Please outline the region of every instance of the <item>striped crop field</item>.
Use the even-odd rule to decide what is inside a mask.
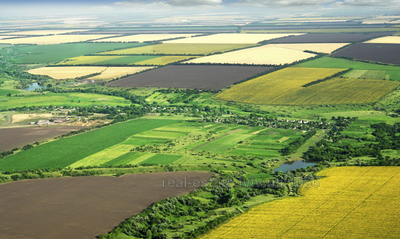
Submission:
[[[315,183],[301,189],[303,196],[278,200],[255,207],[248,212],[229,221],[202,238],[206,239],[229,238],[397,238],[400,233],[398,225],[400,218],[400,203],[398,199],[400,195],[399,167],[341,167],[339,168],[331,168],[320,172],[319,176],[328,176]]]
[[[362,79],[335,78],[305,87],[304,85],[311,82],[331,76],[343,70],[335,68],[328,69],[326,68],[301,68],[291,67],[259,77],[255,79],[236,85],[229,89],[217,95],[217,99],[247,103],[258,104],[285,105],[302,105],[325,104],[336,104],[367,103],[376,102],[386,94],[399,86],[399,82],[378,80]]]

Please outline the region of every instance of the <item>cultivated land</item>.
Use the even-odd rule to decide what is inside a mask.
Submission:
[[[287,33],[287,34],[292,33],[300,33],[305,34],[303,33],[318,34],[343,34],[341,33],[352,34],[358,33],[365,34],[371,34],[380,33],[383,35],[394,33],[400,31],[400,27],[359,27],[359,24],[357,27],[349,28],[350,27],[344,28],[322,28],[317,26],[313,28],[296,29],[292,27],[290,27],[287,29],[260,30],[244,29],[241,33],[253,34],[257,34],[266,33],[270,34]],[[372,37],[367,39],[374,38]]]
[[[35,127],[25,128],[6,128],[0,129],[0,151],[4,151],[11,150],[17,147],[21,147],[35,142],[39,142],[47,140],[67,133],[73,131],[78,130],[84,127],[68,126],[48,127],[42,126],[44,127],[39,127]]]
[[[100,73],[104,71],[107,67],[89,67],[81,66],[83,67],[77,66],[79,67],[45,67],[33,69],[28,71],[29,73],[37,75],[46,75],[51,77],[54,79],[71,79],[79,77],[85,76],[96,73]]]
[[[221,54],[203,57],[202,57],[184,62],[185,63],[203,63],[226,64],[241,64],[270,65],[274,65],[287,64],[313,57],[315,54],[306,53],[301,51],[276,47],[273,45],[264,45],[266,46],[255,47]]]
[[[236,85],[229,89],[217,95],[215,98],[230,101],[234,101],[247,103],[260,104],[295,105],[337,104],[348,104],[371,103],[376,102],[388,93],[400,85],[399,82],[367,79],[356,79],[334,78],[329,80],[305,87],[304,85],[317,79],[323,79],[328,76],[336,73],[339,69],[303,68],[289,68],[276,72]]]
[[[186,194],[196,188],[191,184],[184,187],[169,187],[165,182],[172,181],[176,182],[185,181],[190,183],[207,181],[212,177],[212,173],[206,172],[172,172],[168,173],[138,174],[124,176],[119,178],[111,177],[89,177],[59,178],[7,183],[0,185],[0,210],[7,213],[7,217],[0,217],[0,237],[18,239],[28,238],[37,239],[49,239],[92,238],[109,231],[125,219],[135,214],[139,213],[153,203],[169,197],[174,197]]]
[[[164,65],[179,61],[182,61],[188,59],[193,58],[193,56],[165,56],[147,55],[125,56],[111,56],[98,55],[94,56],[81,56],[77,57],[69,58],[62,62],[57,65],[95,65],[99,66],[104,65],[106,66],[111,65]]]
[[[400,44],[388,44],[366,43],[360,43],[355,45],[345,48],[334,53],[333,56],[343,57],[376,62],[380,62],[392,64],[400,65],[400,58],[398,57],[400,54]]]
[[[4,35],[23,36],[45,35],[54,35],[70,33],[74,33],[79,32],[88,31],[91,29],[84,29],[86,30],[80,29],[82,30],[76,29],[65,29],[61,30],[40,30],[22,31],[15,31],[11,32],[3,33]]]
[[[268,40],[285,37],[291,35],[301,35],[299,34],[240,34],[232,33],[230,34],[216,34],[212,35],[195,37],[191,38],[173,40],[164,42],[165,44],[174,43],[191,43],[212,44],[255,44],[262,41]]]
[[[39,63],[49,63],[62,60],[66,58],[95,53],[117,49],[137,47],[145,45],[140,43],[71,43],[67,44],[43,45],[24,46],[20,46],[14,49],[18,52],[24,55],[19,57],[12,60],[16,63],[23,63],[21,64],[32,63],[36,64]]]
[[[40,45],[55,44],[67,43],[76,42],[81,42],[98,39],[100,38],[111,37],[115,35],[53,35],[51,36],[40,36],[36,37],[20,38],[10,39],[0,40],[0,43],[13,44],[36,44]]]
[[[131,102],[121,97],[110,96],[106,95],[95,94],[75,93],[46,93],[45,95],[39,94],[15,96],[10,97],[4,96],[0,96],[0,110],[12,109],[20,107],[41,106],[65,106],[86,107],[95,105],[100,106],[106,105],[111,106],[124,105],[126,106],[131,104]]]
[[[275,47],[297,50],[302,51],[309,51],[323,53],[329,54],[338,49],[347,45],[349,44],[347,43],[309,43],[297,44],[293,43],[295,44],[274,44]]]
[[[294,36],[278,39],[272,40],[271,43],[346,43],[359,42],[378,37],[385,35],[384,33],[361,33],[357,34],[351,33],[324,33],[326,34],[320,33],[321,34],[314,33],[316,34],[309,34]]]
[[[188,43],[182,44],[176,43],[172,44],[159,44],[144,46],[144,47],[124,49],[122,50],[108,51],[99,54],[121,55],[148,54],[154,55],[155,54],[187,55],[205,55],[220,52],[224,52],[244,48],[251,46],[253,44],[196,44]]]
[[[195,34],[139,34],[137,35],[131,35],[118,37],[114,37],[98,40],[93,41],[96,42],[139,42],[154,41],[158,41],[171,39],[178,38],[187,38],[197,35]]]
[[[130,87],[164,87],[166,88],[171,87],[175,88],[208,89],[219,90],[232,84],[258,74],[273,69],[270,67],[242,66],[198,66],[181,65],[177,66],[168,66],[132,76],[110,83],[109,86]]]
[[[345,74],[344,76],[352,78],[363,78],[363,74],[366,72],[373,72],[373,74],[368,73],[368,77],[364,77],[370,79],[391,79],[396,81],[400,81],[400,67],[394,66],[382,65],[370,63],[349,60],[337,58],[327,57],[323,57],[296,65],[298,67],[324,68],[350,68],[355,69]],[[381,73],[382,78],[377,78]]]
[[[28,71],[29,73],[39,75],[47,75],[55,79],[71,79],[86,76],[97,73],[100,74],[92,77],[88,77],[88,79],[97,80],[109,80],[130,74],[134,74],[146,70],[154,68],[152,67],[108,67],[86,66],[75,66],[71,67],[65,66],[67,67],[45,67],[33,69]]]
[[[387,37],[378,38],[367,41],[364,43],[370,43],[387,44],[400,44],[400,36],[385,36]]]
[[[335,78],[310,86],[304,87],[298,91],[282,97],[278,102],[289,105],[304,105],[327,104],[349,104],[372,103],[376,102],[400,85],[400,82],[378,80],[342,78]]]
[[[51,168],[66,167],[84,158],[101,151],[126,140],[133,135],[149,130],[178,122],[173,120],[149,120],[139,119],[137,120],[132,120],[124,123],[120,123],[104,128],[91,131],[86,133],[71,137],[65,138],[36,147],[28,151],[24,151],[6,158],[0,160],[0,168],[5,171],[44,168]],[[59,153],[54,154],[55,150]]]
[[[400,220],[399,208],[400,204],[398,199],[400,182],[398,178],[400,171],[399,167],[343,167],[324,170],[317,174],[328,177],[320,179],[317,187],[310,186],[301,190],[303,196],[295,198],[289,198],[264,204],[255,208],[223,225],[203,238],[264,238],[266,234],[270,238],[355,238],[359,237],[372,238],[393,238],[400,234],[400,230],[395,223]]]
[[[110,80],[127,75],[134,74],[147,70],[155,68],[153,67],[107,67],[100,75],[94,76],[89,78],[89,79],[96,80],[101,80],[106,81]]]

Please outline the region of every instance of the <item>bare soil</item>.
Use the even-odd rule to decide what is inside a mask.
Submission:
[[[9,183],[0,185],[0,211],[2,215],[0,219],[0,238],[15,239],[81,239],[94,238],[111,230],[125,219],[140,212],[153,203],[169,197],[184,195],[195,188],[191,184],[197,180],[208,180],[213,175],[208,172],[171,172],[167,173],[155,173],[127,175],[122,177],[91,177],[57,178],[22,181]],[[168,187],[168,180],[185,180],[186,177],[187,187]]]
[[[155,87],[178,88],[205,89],[218,90],[226,87],[232,84],[258,74],[272,69],[272,67],[246,66],[214,66],[200,65],[196,66],[182,65],[169,66],[164,67],[128,77],[108,84],[108,86],[131,87]]]
[[[335,56],[345,57],[354,59],[386,63],[400,65],[400,44],[386,44],[364,43],[359,43],[361,44],[356,44],[352,46],[347,47],[333,54]]]
[[[28,144],[31,144],[37,141],[39,142],[43,141],[65,134],[69,132],[74,131],[81,129],[86,127],[77,126],[71,127],[67,126],[55,127],[48,127],[44,126],[40,127],[36,126],[35,127],[23,128],[4,128],[0,129],[0,151],[10,150],[17,147],[21,147]]]

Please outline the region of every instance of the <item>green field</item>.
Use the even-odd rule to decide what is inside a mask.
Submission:
[[[317,59],[306,62],[296,65],[298,67],[324,68],[353,68],[353,70],[345,74],[346,77],[353,78],[359,78],[382,79],[389,78],[393,80],[400,81],[400,67],[395,66],[381,65],[377,64],[360,62],[338,58],[326,57],[321,58]]]
[[[171,164],[175,161],[181,158],[182,156],[183,155],[179,155],[161,154],[157,154],[142,162],[141,164]]]
[[[102,54],[114,54],[118,55],[141,54],[160,54],[183,55],[205,55],[218,52],[224,52],[247,47],[252,46],[251,44],[185,44],[171,43],[169,44],[164,44],[150,45],[142,47],[125,49],[121,50],[109,51],[101,53]]]
[[[0,110],[11,109],[24,106],[28,107],[33,106],[47,106],[51,105],[56,106],[80,106],[84,107],[91,106],[95,105],[100,106],[106,105],[111,106],[123,105],[127,106],[131,104],[131,102],[121,97],[110,96],[97,94],[85,93],[53,93],[49,92],[44,95],[36,94],[18,97],[13,96],[9,97],[0,94]]]
[[[21,91],[13,90],[4,89],[0,89],[0,97],[5,96],[8,94],[16,94],[21,93]]]
[[[182,61],[183,60],[191,58],[187,56],[164,56],[146,55],[124,56],[111,56],[98,55],[94,56],[81,56],[77,57],[69,58],[62,62],[57,65],[164,65],[178,61]]]
[[[7,171],[44,168],[61,168],[66,167],[82,159],[120,143],[135,134],[170,124],[177,123],[175,120],[156,120],[138,119],[122,123],[115,124],[111,126],[95,130],[90,131],[86,133],[71,137],[65,138],[36,147],[27,151],[24,151],[6,158],[0,160],[0,171]]]
[[[67,58],[90,54],[117,49],[137,47],[142,46],[147,44],[137,43],[72,43],[68,44],[42,45],[23,46],[19,46],[15,48],[17,52],[25,55],[14,59],[14,62],[19,63],[26,64],[30,63],[34,64],[43,63],[47,63],[59,61]]]

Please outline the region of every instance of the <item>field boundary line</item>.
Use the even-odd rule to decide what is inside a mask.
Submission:
[[[379,190],[396,176],[400,173],[398,172],[397,172],[385,182],[381,185],[375,190],[367,197],[355,207],[345,216],[336,224],[326,233],[324,234],[322,238],[326,238],[327,235],[335,228],[344,220],[353,212],[358,208],[373,195]]]
[[[352,184],[356,182],[355,181],[351,181],[351,182],[341,189],[337,191],[334,195],[327,199],[322,203],[306,215],[299,220],[291,227],[279,236],[279,238],[283,238],[283,236],[291,230],[302,221],[306,218],[310,216],[310,214],[314,213],[317,210],[328,202],[333,200],[336,196],[342,192]],[[363,177],[366,174],[373,170],[372,168],[370,169],[358,177],[357,178]]]

